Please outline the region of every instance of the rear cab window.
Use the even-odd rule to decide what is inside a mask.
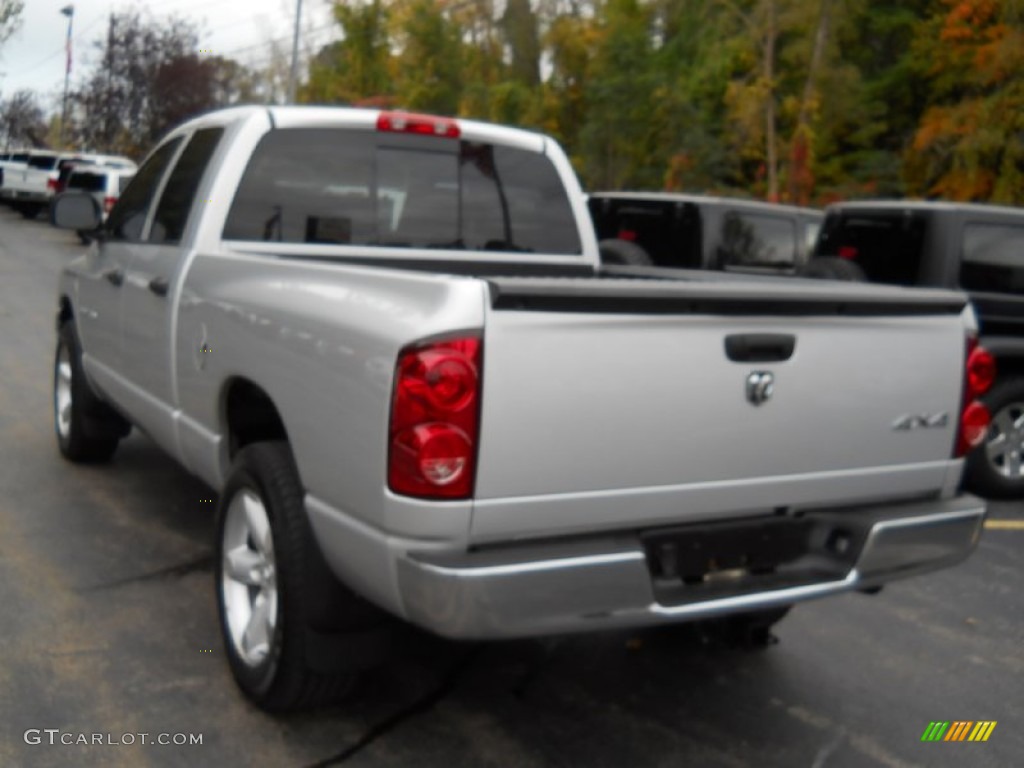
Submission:
[[[40,170],[51,171],[57,167],[58,155],[33,155],[28,157],[27,161],[28,167]]]
[[[1024,294],[1024,226],[993,223],[968,223],[964,226],[960,280],[961,286],[968,291]]]
[[[101,173],[87,172],[73,172],[70,177],[67,185],[69,189],[76,189],[91,192],[103,192],[106,188],[106,179],[105,174]]]
[[[588,204],[598,239],[620,239],[636,243],[648,254],[656,266],[699,268],[702,264],[700,211],[693,203],[682,201],[650,200],[607,197],[591,197]]]
[[[757,267],[792,268],[796,265],[798,244],[796,223],[793,218],[729,210],[723,215],[716,256],[719,267],[727,270],[731,267]]]
[[[911,211],[885,212],[856,212],[831,213],[826,218],[818,242],[815,255],[837,257],[852,260],[863,270],[871,282],[911,286],[920,283],[923,263],[927,218],[924,212]]]
[[[233,200],[222,235],[227,240],[466,250],[578,256],[583,253],[576,222],[561,179],[548,157],[528,150],[470,141],[343,128],[285,128],[266,133],[253,153]]]

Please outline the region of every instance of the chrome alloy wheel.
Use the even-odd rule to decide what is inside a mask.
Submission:
[[[1024,477],[1024,464],[1021,459],[1024,455],[1024,402],[1011,402],[999,410],[993,418],[986,439],[984,449],[989,463],[996,472],[1004,477],[1015,480]]]
[[[241,488],[232,499],[226,513],[221,546],[222,567],[221,588],[227,628],[236,653],[249,666],[256,667],[265,660],[273,644],[278,618],[278,595],[272,531],[268,515],[261,499],[252,489]]]
[[[72,411],[72,366],[70,352],[66,344],[61,344],[58,352],[55,373],[54,392],[55,424],[58,434],[62,439],[67,440],[70,434]]]

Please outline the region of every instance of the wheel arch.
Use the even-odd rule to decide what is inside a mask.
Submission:
[[[228,463],[232,462],[239,450],[256,442],[283,440],[290,443],[284,420],[276,403],[263,387],[246,377],[236,376],[227,380],[222,388],[221,405],[221,419],[226,440]]]

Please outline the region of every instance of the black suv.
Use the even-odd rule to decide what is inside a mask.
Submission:
[[[989,497],[1024,498],[1024,209],[973,204],[937,202],[875,201],[835,204],[826,209],[825,220],[811,259],[803,273],[809,276],[861,279],[897,285],[960,288],[969,293],[980,324],[980,343],[997,357],[998,380],[983,399],[992,414],[992,424],[984,443],[967,457],[967,483],[972,490]]]
[[[599,242],[602,261],[608,263],[771,274],[795,274],[809,257],[823,214],[818,210],[741,199],[654,192],[599,192],[588,195],[588,205]]]

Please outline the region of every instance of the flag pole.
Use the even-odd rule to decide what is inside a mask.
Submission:
[[[62,113],[60,131],[60,142],[61,148],[65,148],[65,139],[68,111],[68,103],[69,81],[72,65],[72,29],[74,12],[74,8],[73,4],[69,4],[60,10],[60,13],[68,18],[66,45],[66,63],[64,85]]]

